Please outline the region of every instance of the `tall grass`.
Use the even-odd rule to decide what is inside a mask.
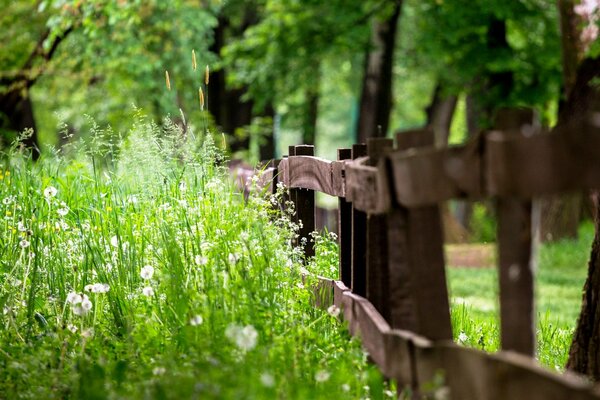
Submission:
[[[137,114],[131,131],[121,137],[93,125],[91,140],[33,163],[15,147],[6,153],[0,165],[0,356],[0,398],[218,398],[381,398],[387,394],[381,377],[367,361],[358,341],[349,338],[337,318],[312,307],[312,294],[303,284],[301,252],[290,245],[297,229],[271,204],[281,200],[251,196],[247,201],[235,190],[222,163],[222,156],[209,137],[198,138],[169,121],[161,128]],[[326,254],[312,263],[313,270],[331,270],[336,263]]]

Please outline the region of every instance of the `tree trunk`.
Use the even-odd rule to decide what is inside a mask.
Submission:
[[[600,306],[599,302],[600,292],[600,205],[599,194],[595,193],[592,199],[595,211],[594,216],[596,233],[592,246],[590,259],[588,267],[588,276],[585,284],[581,310],[571,346],[567,365],[567,369],[587,375],[592,379],[596,381],[600,380],[600,343],[598,339],[600,335]],[[600,55],[595,58],[589,58],[584,60],[577,70],[577,77],[559,118],[559,125],[588,117],[590,112],[600,110],[600,90],[594,82],[600,77]]]
[[[311,83],[308,86],[305,91],[305,107],[302,118],[303,122],[302,133],[303,133],[302,144],[315,145],[317,127],[318,109],[320,82],[320,73],[318,63],[315,66],[314,71],[310,78]]]
[[[263,140],[260,144],[259,149],[259,160],[264,161],[271,160],[275,158],[275,137],[274,133],[275,125],[275,112],[274,108],[272,104],[268,104],[262,114],[262,116],[268,118],[272,121],[272,125],[273,129],[271,130],[270,134],[263,138]]]
[[[402,0],[395,0],[393,11],[389,18],[383,21],[376,21],[373,27],[371,47],[366,56],[358,122],[357,127],[357,143],[366,143],[367,138],[374,137],[386,136],[389,123],[389,119],[392,103],[391,93],[392,89],[392,69],[397,27],[402,5]]]
[[[583,197],[583,193],[573,193],[568,195],[552,196],[540,200],[541,216],[539,230],[539,240],[544,241],[554,241],[566,238],[577,238],[578,228],[581,217],[581,212]],[[577,76],[577,67],[583,53],[582,43],[579,39],[580,35],[579,26],[581,22],[574,10],[574,0],[558,0],[558,6],[560,18],[563,74],[563,96],[560,101],[559,110],[565,107],[565,101],[569,96],[575,84]]]
[[[598,339],[600,336],[600,308],[599,304],[600,292],[600,222],[598,210],[600,210],[600,194],[597,192],[592,195],[592,201],[596,210],[596,214],[594,219],[596,232],[592,246],[590,260],[588,266],[588,275],[585,284],[581,310],[569,353],[569,358],[566,367],[569,370],[585,374],[595,381],[600,380],[600,343]]]
[[[25,138],[22,142],[24,146],[31,149],[33,160],[37,159],[40,154],[37,136],[37,130],[33,111],[33,107],[28,89],[15,89],[0,95],[0,115],[4,114],[7,118],[0,118],[0,129],[14,131],[19,134],[28,129],[32,129],[31,135]]]
[[[434,130],[435,145],[439,147],[447,147],[449,138],[451,125],[458,99],[456,95],[444,95],[442,84],[438,83],[435,88],[432,100],[426,110],[427,118],[427,124]]]
[[[247,91],[247,87],[233,88],[227,88],[226,72],[223,68],[212,71],[208,87],[208,104],[207,108],[213,117],[215,123],[219,129],[230,137],[230,148],[232,152],[248,149],[249,145],[249,135],[239,129],[251,124],[252,120],[254,103],[249,100],[243,102],[242,98]],[[208,50],[219,56],[228,36],[241,36],[247,28],[257,23],[258,18],[254,9],[250,5],[245,12],[243,20],[239,26],[232,26],[230,20],[224,16],[219,16],[218,23],[213,32],[213,42]]]

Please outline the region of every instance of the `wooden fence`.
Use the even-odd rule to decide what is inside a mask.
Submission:
[[[499,114],[495,130],[482,134],[461,147],[434,148],[432,131],[420,130],[398,133],[394,149],[392,139],[371,139],[366,145],[358,144],[349,149],[339,149],[336,162],[314,157],[314,147],[305,145],[289,147],[289,156],[273,163],[261,174],[260,183],[273,189],[280,181],[290,189],[290,199],[295,203],[297,219],[302,221],[300,236],[308,239],[315,226],[315,190],[338,197],[340,261],[339,280],[321,279],[317,289],[319,304],[324,307],[334,304],[340,307],[352,333],[359,335],[371,358],[388,378],[397,380],[399,387],[411,387],[414,398],[433,396],[431,382],[442,375],[447,398],[464,400],[509,399],[600,399],[600,391],[579,375],[554,373],[540,367],[534,359],[535,341],[531,219],[533,197],[589,188],[600,188],[600,121],[584,121],[546,133],[539,133],[528,111],[508,110]],[[501,352],[490,354],[453,343],[445,269],[442,226],[439,203],[450,199],[493,199],[498,217],[498,251]],[[310,243],[305,249],[307,257],[315,253]]]

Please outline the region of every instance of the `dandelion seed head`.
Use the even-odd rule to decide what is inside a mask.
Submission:
[[[328,307],[327,311],[332,317],[336,318],[339,316],[341,311],[340,308],[335,305],[330,305],[332,306]]]
[[[320,370],[315,373],[315,381],[319,383],[325,382],[326,381],[330,379],[330,372],[326,370]]]
[[[200,315],[196,315],[190,319],[190,325],[193,326],[198,326],[202,324],[203,322],[203,317]]]
[[[20,241],[19,244],[21,248],[26,248],[30,246],[30,242],[27,240],[24,239]]]
[[[49,186],[45,188],[43,193],[44,197],[48,199],[51,198],[55,197],[57,195],[58,191],[55,187],[51,186]]]
[[[153,276],[154,272],[154,268],[148,264],[141,269],[140,276],[145,280],[150,280]]]
[[[272,374],[271,374],[267,372],[263,372],[260,376],[260,381],[263,386],[270,388],[274,386],[275,384],[275,380]]]
[[[142,289],[142,294],[146,296],[147,297],[152,297],[154,294],[154,290],[151,286],[147,286]]]

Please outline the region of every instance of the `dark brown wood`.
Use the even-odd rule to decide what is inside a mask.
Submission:
[[[344,197],[338,197],[338,232],[339,254],[339,260],[340,264],[339,269],[339,278],[346,286],[350,287],[352,278],[352,204],[347,201]],[[338,159],[339,161],[351,159],[352,155],[352,149],[338,149]]]
[[[390,207],[391,199],[387,177],[384,169],[367,165],[369,161],[369,157],[361,157],[346,165],[345,171],[346,175],[346,196],[347,200],[352,202],[355,208],[365,212],[374,213],[385,213]]]
[[[363,298],[355,295],[354,299],[355,317],[357,321],[358,334],[360,335],[362,344],[369,354],[370,358],[378,365],[382,366],[386,366],[386,356],[387,350],[385,346],[386,340],[384,335],[389,332],[390,328],[388,324],[371,303]]]
[[[395,136],[396,142],[396,148],[399,150],[405,150],[413,148],[419,148],[430,147],[434,145],[434,131],[430,128],[425,128],[423,129],[419,129],[405,130],[397,132]]]
[[[366,295],[366,214],[356,208],[353,203],[352,220],[352,277],[351,288],[353,293],[362,296]],[[352,160],[366,155],[366,145],[362,144],[355,144],[352,148]]]
[[[386,320],[389,320],[389,279],[387,249],[387,223],[385,215],[368,214],[367,219],[367,278],[366,297]],[[370,165],[377,165],[386,153],[392,149],[393,143],[392,139],[380,138],[370,138],[367,143],[367,151]],[[387,181],[380,186],[387,186]]]
[[[301,188],[315,190],[333,196],[344,196],[343,185],[339,182],[342,178],[341,173],[342,168],[334,165],[340,163],[323,159],[317,157],[297,156],[289,158],[288,164],[289,170],[289,187],[294,188]]]
[[[289,189],[289,158],[295,155],[295,146],[289,146],[288,151],[288,155],[287,159],[284,159],[280,165],[283,171],[284,176],[284,183]],[[298,224],[298,208],[297,195],[300,189],[294,188],[290,188],[288,192],[289,194],[289,201],[293,202],[294,209],[294,213],[292,217],[292,221],[296,224]],[[294,244],[297,245],[297,241],[294,241]]]
[[[478,198],[482,196],[480,143],[477,137],[464,146],[436,149],[432,147],[422,150],[397,151],[388,155],[391,165],[394,187],[394,194],[397,202],[402,205],[408,207],[431,205],[453,198]]]
[[[390,289],[390,314],[392,327],[409,330],[433,340],[452,340],[452,335],[447,288],[446,284],[443,245],[443,234],[439,209],[437,205],[408,209],[397,204],[388,216],[388,246]],[[433,134],[428,131],[414,131],[402,134],[406,136],[398,142],[403,146],[415,143],[432,146]],[[399,150],[408,150],[400,146]],[[418,176],[410,178],[418,179]]]
[[[590,384],[583,377],[570,374],[557,374],[542,368],[531,358],[508,352],[502,352],[497,354],[487,355],[489,372],[496,380],[489,397],[490,400],[502,400],[506,399],[523,400],[559,400],[566,399],[587,400],[600,398],[597,393],[593,392]]]
[[[300,242],[304,247],[305,260],[315,255],[314,241],[310,234],[315,231],[315,194],[314,190],[306,189],[297,189],[296,195],[297,213],[298,223],[300,224],[299,235]],[[295,147],[295,156],[314,156],[314,146],[308,145],[299,145]],[[290,157],[290,176],[292,175],[291,170],[291,162],[294,157]]]
[[[513,350],[523,354],[533,356],[535,348],[533,274],[531,262],[531,200],[520,200],[512,198],[499,198],[497,202],[499,267],[501,331],[502,350]]]

